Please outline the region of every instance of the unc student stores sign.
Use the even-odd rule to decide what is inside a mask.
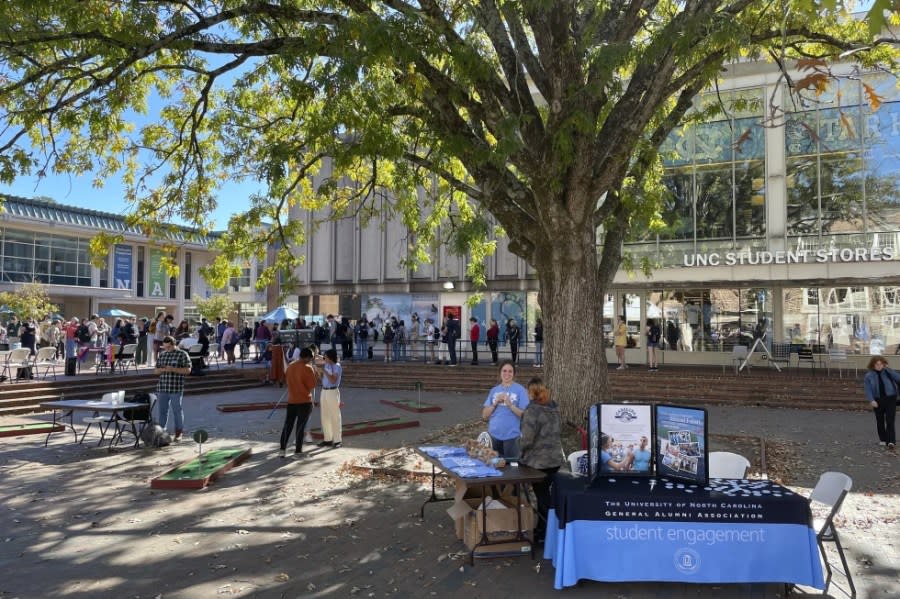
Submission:
[[[820,263],[869,262],[876,261],[889,261],[894,259],[895,253],[891,246],[881,248],[855,248],[802,250],[790,251],[786,250],[768,251],[734,252],[695,254],[684,254],[683,259],[683,266],[687,267],[704,266],[721,266]]]

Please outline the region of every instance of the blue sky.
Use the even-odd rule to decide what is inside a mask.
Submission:
[[[0,193],[28,198],[47,197],[60,204],[79,207],[122,215],[129,214],[129,206],[125,198],[123,187],[119,178],[106,179],[104,187],[98,189],[93,186],[93,175],[89,174],[78,177],[66,174],[61,174],[39,178],[35,176],[18,178],[12,185],[0,184]],[[224,229],[230,216],[245,209],[250,195],[262,190],[261,184],[245,182],[225,185],[220,191],[217,210],[211,216],[214,229]]]

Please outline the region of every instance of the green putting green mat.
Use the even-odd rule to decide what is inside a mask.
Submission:
[[[246,460],[251,454],[251,449],[222,449],[214,450],[204,453],[201,457],[195,458],[172,469],[151,481],[151,488],[160,489],[198,489],[204,487],[218,478],[230,469]]]

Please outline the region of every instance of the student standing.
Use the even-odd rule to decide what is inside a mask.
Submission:
[[[342,444],[342,418],[340,409],[342,405],[340,397],[340,386],[342,375],[342,367],[338,360],[337,351],[330,349],[324,352],[324,360],[322,368],[321,416],[323,440],[317,445],[321,447],[332,446],[338,449]]]
[[[175,428],[174,441],[180,441],[184,428],[184,416],[182,404],[185,376],[191,373],[191,361],[186,351],[177,348],[173,337],[167,335],[162,340],[161,351],[156,360],[155,374],[160,376],[157,386],[157,397],[159,408],[159,425],[165,430],[167,425],[170,406],[174,419]]]
[[[480,336],[480,327],[476,318],[472,317],[469,319],[470,323],[470,342],[472,354],[472,358],[471,365],[478,365],[478,343]]]
[[[313,352],[308,348],[302,348],[300,352],[299,359],[289,364],[285,372],[288,398],[285,421],[280,438],[280,449],[279,456],[285,459],[287,444],[295,424],[297,428],[295,438],[295,457],[303,457],[302,445],[306,427],[312,408],[312,393],[317,383],[316,373],[311,363],[313,359]]]

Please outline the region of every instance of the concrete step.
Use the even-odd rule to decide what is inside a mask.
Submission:
[[[5,385],[0,389],[0,416],[41,412],[40,402],[56,400],[62,397],[69,399],[86,399],[97,398],[106,392],[123,389],[128,393],[139,391],[152,392],[156,388],[158,376],[148,372],[122,376],[103,375],[96,377],[81,375],[74,377],[62,377],[56,381],[25,382]],[[247,369],[214,369],[205,376],[199,377],[187,377],[185,384],[185,394],[211,393],[217,391],[230,391],[258,387],[262,382],[266,372],[262,369]]]

